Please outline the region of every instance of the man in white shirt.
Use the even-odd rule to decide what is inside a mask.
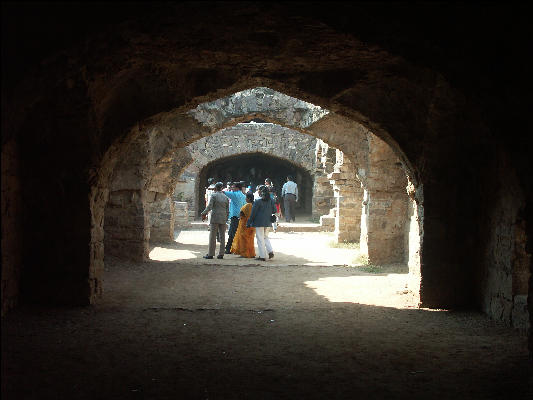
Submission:
[[[288,175],[287,178],[287,182],[283,185],[281,194],[284,201],[284,211],[286,222],[295,221],[295,204],[298,200],[298,189],[297,185],[293,180],[292,176]]]
[[[211,196],[215,191],[215,179],[213,178],[209,178],[207,182],[208,182],[208,187],[206,188],[205,195],[205,201],[206,207],[209,202]],[[210,230],[210,224],[211,212],[209,212],[208,215],[208,226]]]

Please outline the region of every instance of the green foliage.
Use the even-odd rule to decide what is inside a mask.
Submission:
[[[359,269],[365,272],[372,273],[381,273],[383,272],[381,267],[373,265],[369,264],[371,265],[363,266],[362,265]]]

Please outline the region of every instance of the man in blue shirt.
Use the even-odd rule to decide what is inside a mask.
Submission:
[[[242,184],[239,182],[231,183],[230,189],[223,192],[230,200],[230,204],[229,215],[230,224],[228,232],[228,239],[225,250],[225,254],[230,254],[230,251],[234,237],[238,227],[241,208],[246,204],[246,195],[242,191]]]
[[[284,201],[284,211],[286,222],[295,221],[295,204],[298,200],[298,189],[297,185],[293,180],[292,176],[288,175],[287,178],[287,182],[283,185],[281,194]]]

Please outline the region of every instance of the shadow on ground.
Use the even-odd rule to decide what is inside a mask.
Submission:
[[[4,318],[2,324],[2,398],[7,399],[356,399],[520,399],[531,398],[531,365],[528,360],[527,338],[525,334],[491,321],[480,313],[415,309],[404,286],[407,274],[372,274],[350,267],[264,263],[260,265],[240,265],[229,258],[211,263],[198,263],[196,258],[189,260],[138,263],[107,259],[105,269],[104,298],[92,307],[66,308],[21,307]],[[206,245],[177,243],[170,249],[190,251],[201,256]],[[313,260],[312,256],[296,257],[301,261]]]

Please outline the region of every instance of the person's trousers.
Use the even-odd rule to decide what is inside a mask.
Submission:
[[[284,210],[285,218],[286,222],[295,221],[295,211],[296,195],[292,194],[285,194],[284,199]]]
[[[268,259],[268,254],[273,252],[272,246],[270,241],[268,237],[268,234],[271,228],[269,227],[256,227],[255,229],[258,251],[258,257]]]
[[[220,238],[220,242],[219,255],[223,255],[224,253],[225,234],[226,230],[226,224],[224,223],[222,224],[212,223],[210,224],[209,239],[209,245],[208,256],[215,256],[216,244],[216,238],[218,233]]]
[[[239,221],[239,217],[233,216],[235,217],[231,217],[230,222],[229,230],[228,231],[228,240],[226,246],[226,253],[230,252],[233,240],[238,227]]]

